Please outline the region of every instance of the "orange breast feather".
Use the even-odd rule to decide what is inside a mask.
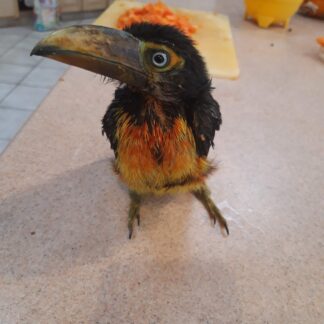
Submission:
[[[139,126],[132,124],[128,115],[124,113],[119,120],[116,136],[118,140],[118,156],[116,162],[116,166],[121,178],[127,185],[131,189],[141,193],[162,193],[176,191],[186,191],[194,189],[200,186],[206,175],[211,170],[211,165],[203,158],[197,157],[195,143],[191,130],[183,119],[179,118],[175,120],[172,127],[167,130],[163,130],[161,126],[157,125],[150,131],[148,125],[145,123]]]

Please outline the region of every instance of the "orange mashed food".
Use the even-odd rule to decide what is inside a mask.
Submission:
[[[117,24],[118,28],[122,29],[134,23],[148,22],[150,23],[157,24],[170,25],[176,27],[187,35],[190,36],[197,31],[197,27],[193,25],[189,22],[189,18],[183,15],[178,15],[173,12],[169,7],[159,0],[156,4],[149,3],[139,8],[132,8],[128,10],[119,17]]]
[[[323,48],[324,46],[324,37],[318,37],[317,40],[318,44],[322,46]]]

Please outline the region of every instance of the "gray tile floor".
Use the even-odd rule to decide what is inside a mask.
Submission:
[[[2,153],[21,128],[54,86],[66,70],[67,66],[61,63],[37,57],[30,57],[30,52],[34,45],[48,33],[34,31],[30,25],[25,27],[20,27],[0,28],[0,154]],[[88,20],[70,21],[60,23],[61,27],[76,24],[87,24],[91,23],[93,19],[86,19]]]

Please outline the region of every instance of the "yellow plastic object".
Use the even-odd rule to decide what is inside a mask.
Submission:
[[[217,78],[236,79],[239,77],[239,67],[237,59],[229,21],[228,17],[224,15],[192,10],[176,8],[171,8],[177,13],[188,16],[191,23],[197,26],[197,32],[191,36],[195,42],[198,49],[205,60],[210,75]],[[101,25],[116,28],[118,17],[128,9],[143,6],[143,3],[137,1],[123,0],[115,0],[108,8],[95,22],[96,25]]]
[[[283,25],[286,29],[288,26],[291,18],[297,11],[303,1],[304,0],[245,0],[246,9],[245,14],[245,19],[251,18],[255,20],[260,27],[264,28],[268,28],[270,25],[275,24]]]

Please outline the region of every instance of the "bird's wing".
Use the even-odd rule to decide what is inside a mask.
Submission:
[[[214,145],[213,141],[215,135],[215,131],[220,129],[222,121],[219,105],[215,99],[208,92],[208,95],[204,96],[204,99],[197,102],[191,111],[192,111],[191,125],[196,144],[196,148],[198,156],[207,156],[209,151],[210,147]]]
[[[118,141],[116,135],[118,118],[118,114],[120,110],[120,107],[116,101],[114,100],[110,105],[107,110],[102,120],[102,135],[106,134],[107,137],[111,145],[111,147],[114,151],[115,157],[117,157],[117,151]]]
[[[102,133],[106,135],[110,142],[111,147],[114,151],[116,157],[117,157],[118,143],[118,139],[116,135],[118,125],[123,115],[131,116],[138,112],[139,112],[140,102],[140,97],[125,85],[122,85],[116,89],[114,98],[112,102],[109,106],[102,120]]]

